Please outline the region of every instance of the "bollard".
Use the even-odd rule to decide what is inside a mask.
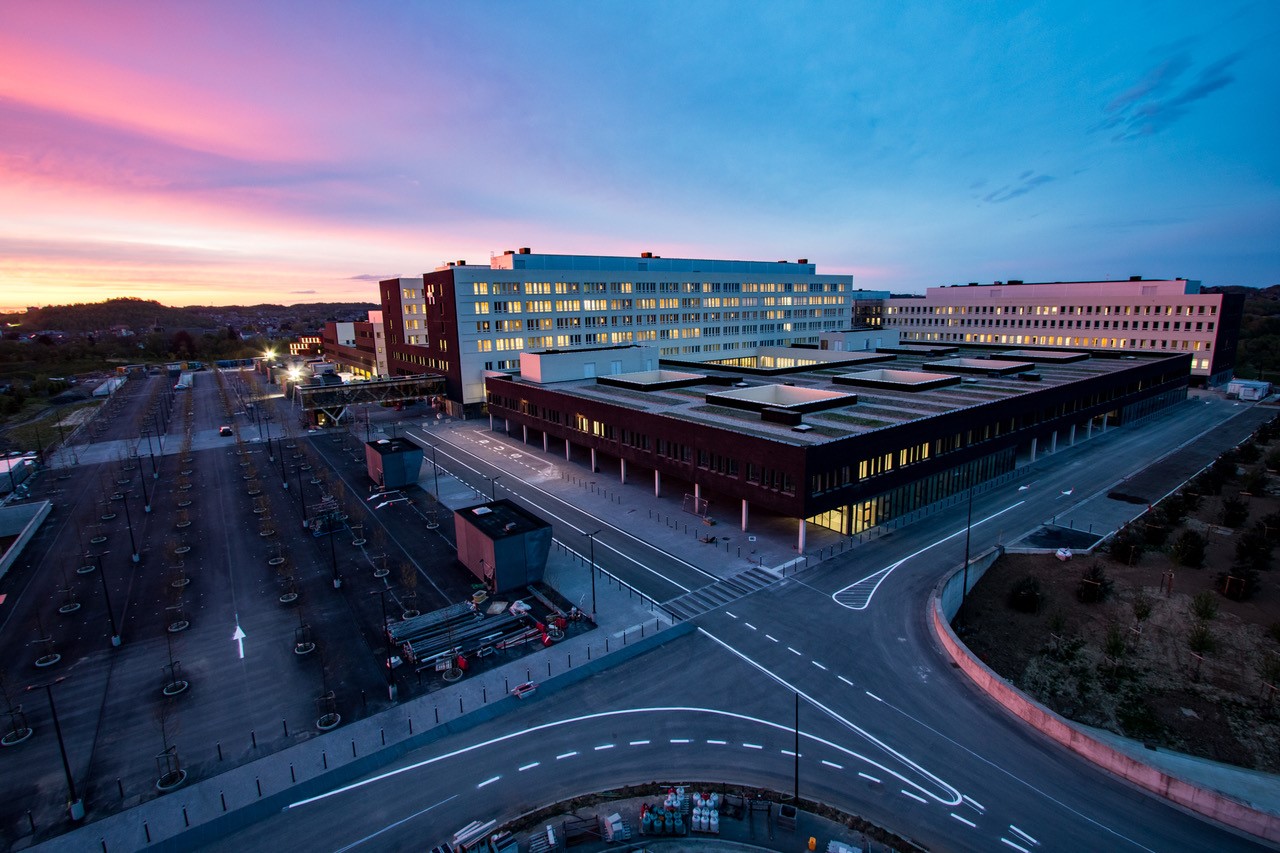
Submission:
[[[482,702],[487,705],[487,687],[482,687]]]
[[[504,675],[504,693],[508,693],[510,691],[508,678]]]
[[[251,735],[252,747],[256,749],[257,748],[256,737],[256,732],[251,729]]]
[[[568,662],[567,664],[567,668],[571,669],[572,667],[572,657],[570,652],[567,657]]]
[[[412,719],[411,715],[408,719],[408,725],[409,735],[412,736],[413,734],[413,726]]]
[[[184,822],[184,826],[189,828],[190,826],[189,818],[186,805],[182,806],[182,811]]]
[[[122,782],[119,776],[116,781],[121,799],[125,798],[124,797],[124,792]]]
[[[151,838],[148,823],[144,820],[143,825],[146,841],[148,844],[151,843]],[[30,815],[30,812],[27,814]]]
[[[527,668],[526,673],[526,681],[531,681],[531,670]]]
[[[224,811],[225,813],[228,809],[226,802],[225,796],[224,792],[220,791],[220,798],[223,812]]]
[[[31,832],[34,833],[35,829],[35,826],[31,810],[27,809],[26,812]],[[150,840],[148,835],[148,841]]]
[[[587,656],[589,662],[591,659],[591,649],[590,644],[587,649]]]
[[[354,739],[351,740],[351,745],[353,758],[355,758],[357,754],[356,747],[356,743]]]
[[[223,756],[221,748],[220,742],[216,743],[218,758],[218,760],[221,761],[223,760]]]
[[[287,720],[282,720],[283,732],[285,737],[288,738],[288,733]]]
[[[385,730],[384,728],[380,728],[380,732],[381,740],[382,745],[385,746],[386,743]]]
[[[291,762],[289,766],[291,778],[291,783],[296,783],[296,774],[294,766]]]
[[[107,845],[104,838],[100,838],[100,841],[103,853],[108,853]]]
[[[459,714],[464,713],[463,705],[463,701],[461,695],[458,696],[459,710]]]
[[[328,765],[327,764],[327,751],[322,751],[322,763],[323,769],[327,769]]]
[[[255,777],[255,783],[257,788],[257,792],[259,799],[262,795],[262,791],[260,779],[259,777]]]
[[[640,627],[641,629],[641,633],[642,639],[644,636],[644,626],[643,623]]]
[[[439,712],[438,707],[437,705],[434,709],[435,713],[435,720],[436,724],[439,724]]]
[[[366,694],[364,690],[361,690],[361,699],[362,703],[363,713],[367,715],[367,699]]]
[[[547,672],[549,678],[551,674],[551,663],[549,659],[547,661]]]
[[[607,636],[605,639],[606,653],[609,653],[609,639]]]

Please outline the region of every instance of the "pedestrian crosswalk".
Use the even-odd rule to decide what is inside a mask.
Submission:
[[[716,581],[663,603],[664,607],[678,620],[687,620],[732,602],[777,582],[781,576],[775,571],[764,567],[755,566],[736,575]]]

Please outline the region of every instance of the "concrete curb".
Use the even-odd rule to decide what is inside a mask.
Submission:
[[[929,602],[930,623],[937,639],[951,659],[973,684],[1011,713],[1053,740],[1097,766],[1146,790],[1201,815],[1271,842],[1280,842],[1280,816],[1266,812],[1214,790],[1203,788],[1139,761],[1090,736],[1063,718],[1016,689],[973,655],[954,633],[942,609],[943,591],[959,573],[959,568],[935,587]]]

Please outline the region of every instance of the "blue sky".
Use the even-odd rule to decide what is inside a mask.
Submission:
[[[490,253],[525,245],[542,252],[812,260],[822,272],[851,272],[860,286],[908,293],[955,282],[1184,276],[1213,284],[1280,284],[1280,50],[1280,4],[1126,3],[732,3],[452,4],[269,2],[103,4],[53,2],[0,8],[0,213],[0,304],[12,306],[135,295],[177,304],[377,298],[369,278],[420,274],[447,260],[485,261]]]

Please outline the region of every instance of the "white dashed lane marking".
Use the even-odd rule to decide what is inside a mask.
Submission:
[[[647,745],[651,742],[648,740],[638,740],[636,741],[630,741],[628,745],[633,746]]]
[[[523,772],[534,768],[540,766],[540,762],[534,762],[527,764],[518,768],[520,772]]]
[[[1001,837],[1000,841],[1007,846],[1023,853],[1031,853],[1028,849],[1017,844],[1004,837]]]
[[[924,804],[927,802],[925,799],[915,794],[904,789],[901,789],[900,792],[902,795],[910,798]]]
[[[792,647],[788,646],[788,650],[794,654],[798,656],[802,656],[802,653]]]
[[[826,760],[822,760],[821,764],[831,767],[835,769],[840,770],[844,769],[842,765]]]
[[[742,746],[745,748],[759,750],[764,748],[760,745],[743,742]]]
[[[881,780],[864,772],[859,771],[858,775],[861,777],[873,783],[880,784]]]
[[[482,788],[487,786],[499,780],[502,776],[495,776],[482,782],[477,785],[477,788]]]
[[[951,811],[950,816],[954,819],[972,828],[976,828],[976,824],[968,819]]]
[[[843,682],[850,686],[853,686],[853,682],[847,678],[843,676],[838,676],[838,679]]]
[[[824,671],[827,671],[827,667],[820,663],[816,661],[810,661],[814,666]]]
[[[556,756],[556,760],[561,760],[572,757],[578,755],[578,751],[573,751],[565,753]]]
[[[594,750],[597,751],[608,750],[614,748],[614,744],[605,744],[594,747]]]

